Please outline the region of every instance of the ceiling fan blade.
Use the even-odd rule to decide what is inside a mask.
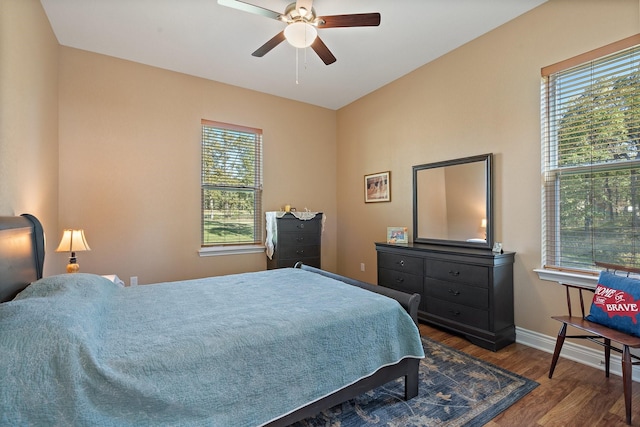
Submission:
[[[243,1],[237,0],[218,0],[218,4],[236,9],[247,12],[270,18],[279,20],[281,14],[277,12],[247,3]]]
[[[355,27],[368,26],[379,26],[381,19],[380,13],[364,13],[362,14],[352,14],[342,15],[322,16],[318,18],[325,22],[318,24],[319,28]]]
[[[254,52],[253,51],[252,56],[259,57],[263,56],[278,45],[285,40],[284,31],[282,31],[268,41]]]
[[[337,61],[335,57],[324,43],[320,38],[321,37],[316,37],[315,41],[312,43],[311,47],[327,66]]]

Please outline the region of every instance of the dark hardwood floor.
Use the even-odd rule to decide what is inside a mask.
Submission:
[[[421,323],[420,328],[421,334],[476,357],[536,381],[541,385],[490,422],[485,426],[492,427],[560,426],[626,426],[622,382],[621,377],[611,374],[610,378],[606,378],[603,371],[562,358],[558,362],[552,380],[548,376],[551,354],[517,343],[511,345],[497,352],[486,350],[472,344],[463,337],[457,336]],[[633,383],[632,426],[640,426],[640,383]]]

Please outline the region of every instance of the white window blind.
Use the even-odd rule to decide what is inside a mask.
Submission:
[[[624,41],[589,53],[589,61],[568,60],[569,66],[556,65],[543,70],[542,106],[543,128],[543,224],[544,228],[543,261],[546,267],[593,269],[595,261],[640,267],[640,49],[637,45],[640,41],[636,35]]]
[[[262,244],[262,132],[257,129],[204,120],[202,120],[202,172],[201,176],[202,246]]]

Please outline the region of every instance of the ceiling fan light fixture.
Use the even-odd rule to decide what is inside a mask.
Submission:
[[[287,26],[284,31],[284,35],[287,41],[293,46],[297,48],[305,48],[310,46],[315,40],[317,36],[317,29],[313,26],[305,22],[294,22]]]

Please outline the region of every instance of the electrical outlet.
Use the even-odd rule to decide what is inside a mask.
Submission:
[[[131,276],[130,279],[130,286],[137,286],[138,284],[138,277],[136,276]]]
[[[365,270],[365,263],[361,263],[360,266],[361,273],[362,272],[366,271]]]

